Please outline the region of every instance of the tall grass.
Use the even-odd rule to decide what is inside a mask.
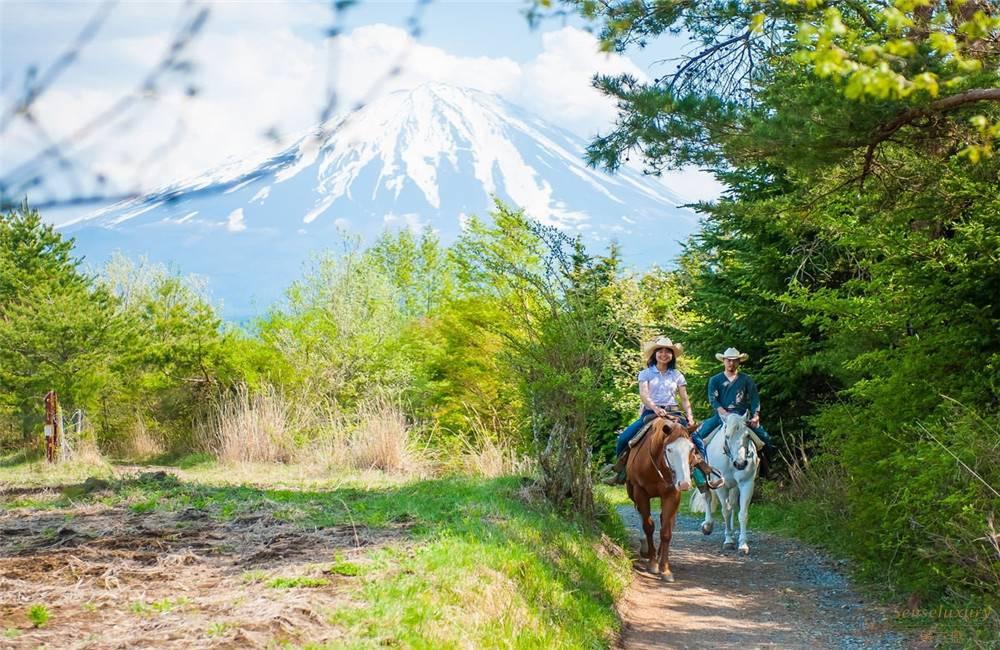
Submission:
[[[361,405],[356,416],[357,425],[350,438],[350,456],[353,466],[358,469],[377,469],[389,471],[400,471],[415,468],[417,464],[416,449],[410,426],[402,410],[398,405],[383,397],[377,397]]]
[[[270,386],[253,392],[245,386],[239,386],[233,391],[219,398],[211,415],[202,426],[200,436],[202,449],[226,464],[251,463],[299,463],[324,466],[334,469],[376,470],[410,473],[426,469],[429,456],[417,443],[411,423],[400,406],[389,397],[375,396],[361,404],[355,412],[350,414],[337,410],[336,405],[317,400],[306,408],[303,404],[306,398],[292,399]]]
[[[491,422],[484,422],[478,413],[473,412],[469,420],[471,430],[461,437],[461,451],[459,457],[459,470],[464,474],[488,478],[533,473],[536,469],[531,458],[519,452],[513,441],[499,433],[502,429]]]
[[[135,459],[150,459],[161,455],[167,450],[160,436],[148,427],[145,421],[141,416],[137,415],[129,432],[117,445],[115,451],[125,457]]]
[[[289,462],[293,457],[295,448],[293,433],[296,427],[296,411],[280,392],[269,386],[253,394],[246,386],[241,384],[230,393],[224,395],[217,400],[214,410],[201,432],[203,447],[223,463],[252,463]]]

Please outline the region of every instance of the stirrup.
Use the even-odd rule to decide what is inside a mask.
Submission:
[[[612,486],[624,485],[626,481],[626,472],[623,470],[614,473],[606,477],[601,480],[602,484]]]
[[[724,484],[724,479],[720,473],[705,462],[710,471],[707,475],[700,466],[695,466],[692,471],[696,486],[701,490],[703,487],[711,489],[716,489]],[[718,478],[712,478],[713,475]]]

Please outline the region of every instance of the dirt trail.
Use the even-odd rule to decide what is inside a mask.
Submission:
[[[636,563],[636,577],[619,606],[624,625],[621,646],[626,650],[652,649],[797,648],[822,649],[907,648],[906,639],[888,629],[886,613],[860,597],[837,569],[837,564],[816,551],[794,541],[750,530],[750,557],[742,557],[734,551],[723,551],[721,525],[717,518],[715,532],[707,537],[700,532],[700,519],[679,514],[671,545],[670,565],[677,582],[668,583],[645,571],[645,561]],[[632,506],[621,506],[618,510],[633,536],[636,557],[639,543],[639,516]],[[654,514],[658,527],[660,514]]]

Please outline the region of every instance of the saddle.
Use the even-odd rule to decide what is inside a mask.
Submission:
[[[654,414],[650,414],[643,419],[643,424],[633,437],[628,442],[628,448],[631,449],[639,443],[651,427],[653,422],[658,417]]]
[[[648,431],[650,429],[653,422],[658,416],[651,414],[644,417],[642,426],[637,433],[628,441],[628,448],[630,449],[637,445]],[[687,426],[686,429],[689,434],[694,432],[698,427],[698,425],[692,423]],[[668,415],[665,419],[676,421],[676,419]]]
[[[758,452],[766,445],[751,428],[750,430],[750,436]],[[706,449],[716,434],[723,429],[723,425],[720,425],[712,430],[710,434],[704,437],[703,441],[706,447]]]

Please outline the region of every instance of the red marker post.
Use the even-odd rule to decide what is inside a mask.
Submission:
[[[58,399],[55,391],[49,391],[44,398],[45,410],[45,420],[44,428],[46,460],[50,463],[55,463],[59,442],[59,438],[61,433],[60,428]]]

